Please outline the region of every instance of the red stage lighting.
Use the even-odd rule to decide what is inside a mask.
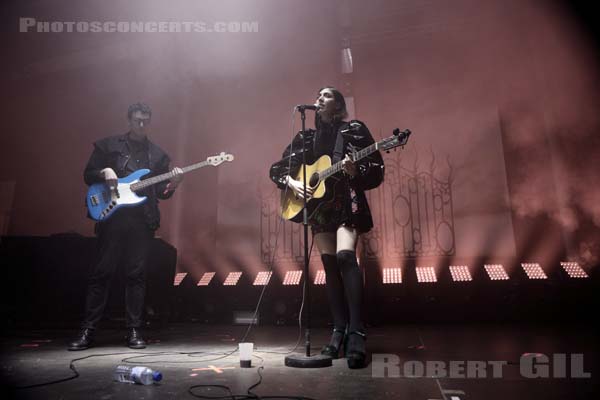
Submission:
[[[254,286],[264,286],[268,284],[272,275],[272,271],[260,271],[256,276],[256,277],[253,283]]]
[[[453,281],[457,282],[462,281],[472,281],[472,277],[468,266],[461,265],[457,265],[455,266],[451,266],[449,267]]]
[[[284,278],[283,283],[283,285],[299,285],[302,275],[302,270],[295,270],[291,271],[287,271]]]
[[[324,270],[318,270],[315,277],[314,281],[314,285],[325,285],[326,281],[325,272]]]
[[[398,284],[402,283],[402,269],[400,268],[384,268],[383,271],[383,284]]]
[[[589,275],[581,268],[577,262],[562,262],[560,263],[564,270],[566,271],[570,278],[589,278]]]
[[[211,280],[212,280],[216,273],[214,272],[206,272],[206,274],[205,272],[199,281],[198,280],[197,286],[208,286]]]
[[[545,273],[541,267],[539,263],[521,263],[521,265],[527,275],[529,279],[548,279],[547,275]]]
[[[225,286],[236,286],[242,274],[242,272],[230,272],[225,280],[223,284]]]
[[[175,286],[179,286],[187,274],[187,272],[183,272],[185,273],[178,273],[175,275],[173,285]]]
[[[415,268],[417,276],[417,279],[419,283],[432,283],[437,282],[437,279],[434,267],[417,267]]]
[[[484,265],[484,267],[488,275],[491,280],[508,280],[509,278],[508,274],[506,272],[501,264],[487,264],[489,265]]]

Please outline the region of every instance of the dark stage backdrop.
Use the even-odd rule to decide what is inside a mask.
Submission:
[[[218,280],[234,269],[257,273],[275,259],[277,275],[300,264],[300,228],[287,223],[279,227],[276,211],[278,195],[268,178],[268,170],[299,127],[299,119],[292,117],[292,105],[312,102],[320,86],[335,84],[350,98],[352,116],[365,122],[377,140],[390,135],[394,127],[414,131],[405,149],[386,155],[386,183],[369,194],[377,227],[361,241],[360,261],[387,267],[400,266],[408,256],[419,264],[436,266],[439,257],[465,264],[486,260],[510,263],[522,261],[549,263],[564,258],[590,265],[597,264],[598,244],[594,234],[600,222],[598,178],[599,76],[597,47],[580,14],[564,3],[532,0],[480,1],[235,1],[5,1],[2,6],[2,129],[0,161],[4,234],[13,235],[45,235],[68,232],[91,235],[93,223],[85,218],[82,172],[95,140],[126,131],[126,106],[141,100],[153,106],[151,138],[170,154],[176,166],[186,165],[223,151],[235,154],[235,161],[189,174],[172,200],[162,203],[163,222],[158,234],[178,249],[178,269],[199,279],[204,271],[218,271]],[[229,32],[80,33],[20,32],[23,17],[44,21],[196,21],[233,23]],[[246,21],[256,32],[233,32]],[[351,50],[352,72],[348,70],[349,54],[342,58],[343,47]]]

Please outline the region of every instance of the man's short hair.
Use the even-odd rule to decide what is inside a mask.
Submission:
[[[137,111],[141,112],[144,114],[148,114],[150,117],[152,114],[152,110],[147,104],[139,102],[137,103],[131,104],[128,109],[127,115],[128,119],[131,119],[132,114],[136,112]]]

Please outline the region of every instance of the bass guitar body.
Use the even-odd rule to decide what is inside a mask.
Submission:
[[[90,186],[86,197],[86,202],[88,209],[89,216],[96,221],[102,221],[108,218],[116,212],[121,207],[131,207],[139,205],[143,203],[147,200],[146,196],[137,195],[146,188],[161,182],[171,179],[175,176],[175,170],[156,176],[148,178],[142,181],[141,178],[151,172],[149,169],[139,169],[126,177],[118,179],[118,184],[116,189],[111,190],[106,183],[98,183]],[[224,162],[230,162],[234,160],[234,156],[221,151],[221,154],[209,157],[205,161],[190,165],[181,169],[182,174],[208,166],[217,166]]]
[[[144,176],[151,172],[149,169],[141,169],[134,172],[126,177],[118,179],[118,184],[116,190],[111,190],[106,183],[97,183],[90,186],[86,197],[86,201],[89,213],[92,218],[97,221],[101,221],[106,219],[116,212],[119,208],[127,206],[136,206],[146,201],[147,197],[143,196],[138,196],[135,192],[131,190],[131,185],[139,181]]]

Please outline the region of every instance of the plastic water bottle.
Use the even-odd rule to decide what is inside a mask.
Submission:
[[[130,383],[134,383],[146,385],[151,385],[152,383],[160,381],[162,378],[162,374],[147,367],[141,366],[136,366],[118,365],[115,370],[114,377],[115,381]]]

